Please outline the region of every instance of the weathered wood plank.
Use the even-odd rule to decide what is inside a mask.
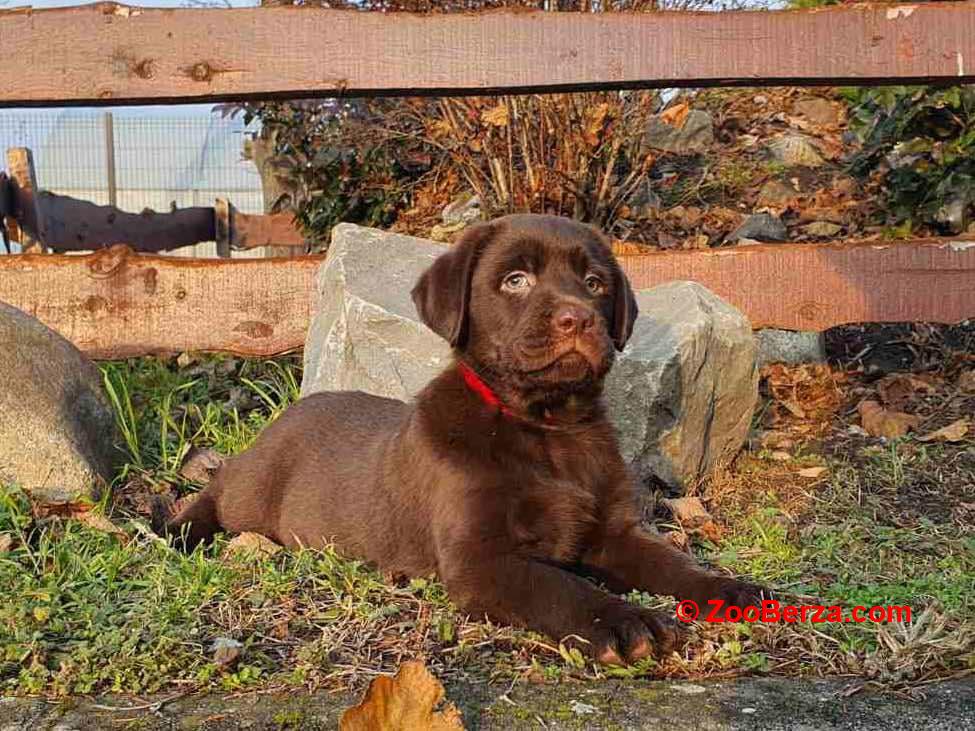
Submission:
[[[302,345],[309,322],[314,278],[322,257],[303,257],[285,260],[265,259],[191,259],[134,254],[126,247],[118,246],[88,255],[36,255],[0,256],[0,299],[33,315],[76,344],[81,349],[99,359],[196,350],[221,351],[267,357]]]
[[[803,11],[718,13],[588,14],[497,11],[483,14],[391,14],[330,10],[311,6],[237,9],[139,9],[110,4],[43,10],[20,9],[0,12],[0,44],[6,57],[18,59],[20,72],[6,74],[0,87],[0,106],[24,105],[157,103],[350,95],[457,94],[680,86],[948,81],[962,84],[975,80],[975,2],[857,5]]]
[[[939,239],[892,243],[820,244],[793,244],[745,246],[704,251],[670,252],[621,258],[634,287],[642,288],[676,279],[696,280],[743,311],[755,328],[764,327],[820,331],[842,324],[861,322],[923,322],[956,323],[975,316],[975,239],[968,241]]]
[[[286,259],[197,260],[132,254],[122,246],[85,256],[29,255],[0,257],[0,300],[31,313],[97,358],[199,350],[224,351],[265,357],[302,346],[310,319],[315,275],[323,257],[309,256]],[[820,330],[844,323],[915,321],[953,323],[975,316],[975,242],[934,240],[884,244],[774,245],[622,257],[621,262],[637,289],[676,279],[695,279],[746,312],[755,327]]]

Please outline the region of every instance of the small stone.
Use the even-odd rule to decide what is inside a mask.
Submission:
[[[821,167],[825,162],[818,149],[808,136],[797,134],[787,134],[769,143],[768,149],[773,159],[787,166]]]
[[[241,656],[243,651],[243,644],[238,641],[227,638],[218,638],[213,643],[210,649],[213,660],[216,664],[222,667],[230,667],[236,664]]]
[[[969,200],[963,196],[959,196],[948,201],[935,213],[935,220],[944,227],[952,234],[959,234],[966,230],[968,226],[968,214]]]
[[[836,126],[842,121],[841,113],[836,105],[826,99],[819,97],[797,101],[793,108],[794,113],[818,125]]]
[[[229,542],[224,550],[225,556],[249,560],[260,560],[274,555],[282,550],[282,546],[264,536],[254,533],[246,532],[236,536]]]
[[[789,184],[777,179],[771,179],[764,184],[757,197],[756,204],[757,207],[768,207],[777,208],[782,207],[794,199],[799,193]]]
[[[736,241],[743,238],[753,239],[759,241],[770,242],[783,241],[788,238],[788,232],[785,226],[779,218],[769,213],[758,213],[750,216],[736,229],[728,237],[727,241]]]
[[[806,235],[818,238],[832,238],[839,234],[844,228],[837,224],[825,221],[817,221],[802,227],[802,230]]]
[[[681,126],[673,126],[657,117],[653,117],[649,120],[645,133],[644,142],[647,147],[677,154],[696,154],[707,150],[714,141],[713,121],[711,115],[701,110],[690,110]]]
[[[652,183],[649,179],[645,179],[637,187],[627,200],[627,206],[630,212],[629,218],[635,220],[650,218],[662,208],[662,200],[655,190]]]
[[[479,197],[466,191],[454,198],[443,210],[441,215],[443,224],[448,227],[460,224],[466,226],[481,219],[481,203]]]
[[[596,707],[576,700],[572,700],[569,705],[571,711],[577,715],[593,715],[599,712]]]
[[[759,330],[756,334],[758,345],[758,360],[760,367],[774,363],[783,363],[791,365],[796,365],[804,363],[822,363],[826,361],[825,340],[823,334],[819,332],[792,331],[769,328]]]

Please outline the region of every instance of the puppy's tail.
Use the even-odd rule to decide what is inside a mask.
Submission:
[[[169,507],[160,500],[155,501],[152,507],[152,523],[154,531],[159,535],[172,540],[174,547],[187,553],[191,552],[202,543],[209,543],[215,534],[221,530],[217,514],[216,498],[212,489],[206,488],[190,503],[173,516]]]

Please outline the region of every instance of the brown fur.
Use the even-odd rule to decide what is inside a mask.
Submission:
[[[603,378],[631,333],[637,310],[631,289],[601,236],[588,227],[556,217],[517,215],[474,227],[453,249],[438,258],[413,289],[414,301],[424,322],[454,345],[456,358],[477,372],[504,404],[505,414],[488,404],[464,382],[457,366],[448,367],[410,404],[356,392],[322,393],[303,398],[267,429],[247,452],[226,462],[199,499],[169,523],[169,533],[182,534],[188,548],[210,539],[217,530],[259,532],[288,546],[334,544],[346,554],[368,560],[384,570],[408,576],[438,573],[456,605],[471,613],[533,628],[558,639],[574,634],[588,641],[592,655],[605,662],[632,661],[647,654],[653,644],[666,653],[677,638],[671,618],[630,605],[580,575],[598,576],[612,592],[635,589],[696,600],[702,606],[713,597],[740,605],[755,601],[759,588],[705,572],[667,542],[640,529],[635,490],[600,400]]]

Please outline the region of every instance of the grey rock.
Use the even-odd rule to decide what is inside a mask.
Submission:
[[[642,479],[653,475],[677,488],[691,483],[743,444],[757,396],[754,338],[746,318],[698,284],[671,283],[638,294],[641,311],[632,338],[607,381],[606,394],[612,421],[620,432],[623,454]],[[318,279],[319,300],[306,343],[302,395],[328,390],[357,390],[402,400],[411,399],[452,360],[449,346],[419,321],[409,294],[417,278],[445,248],[424,240],[343,224],[333,230],[333,242]]]
[[[788,237],[788,232],[785,226],[779,218],[769,213],[759,213],[748,216],[743,223],[728,236],[728,241],[736,241],[740,239],[750,239],[760,241],[785,241]]]
[[[946,227],[951,234],[958,234],[964,232],[968,225],[968,210],[970,202],[967,197],[959,196],[946,201],[935,214],[935,220],[940,224]]]
[[[654,189],[652,182],[648,178],[640,183],[629,197],[627,201],[627,206],[630,210],[630,218],[635,219],[641,219],[650,218],[661,209],[663,204],[661,199]]]
[[[605,391],[610,419],[618,429],[622,454],[640,481],[654,477],[675,488],[686,488],[709,473],[714,467],[733,456],[745,442],[758,396],[758,376],[755,340],[748,320],[738,311],[705,288],[693,282],[673,282],[636,293],[640,312],[632,337],[608,377]]]
[[[702,152],[709,148],[714,140],[713,120],[709,113],[699,110],[691,110],[680,127],[673,126],[656,117],[652,117],[649,121],[645,132],[644,143],[648,147],[678,154],[694,154]]]
[[[54,502],[96,497],[110,483],[114,466],[120,456],[116,449],[118,438],[114,413],[104,392],[101,371],[72,344],[36,319],[13,307],[0,302],[0,485],[17,485],[41,501]]]
[[[411,399],[438,373],[451,362],[450,346],[420,322],[410,296],[410,291],[421,274],[445,248],[425,240],[342,223],[334,228],[328,256],[318,275],[318,302],[305,344],[302,395],[325,390],[357,390],[403,400]]]
[[[442,221],[445,226],[468,225],[480,219],[481,215],[481,205],[479,197],[467,191],[455,197],[442,211]]]
[[[822,166],[825,162],[819,150],[808,136],[790,133],[782,136],[770,142],[767,149],[774,160],[789,167],[802,166],[814,168]]]
[[[826,221],[816,221],[802,227],[802,231],[807,235],[820,238],[830,238],[839,234],[844,228],[840,225]]]
[[[792,331],[769,328],[757,331],[756,335],[758,346],[758,362],[760,367],[772,363],[783,363],[793,365],[805,363],[822,363],[826,361],[825,341],[823,333],[817,332]]]

